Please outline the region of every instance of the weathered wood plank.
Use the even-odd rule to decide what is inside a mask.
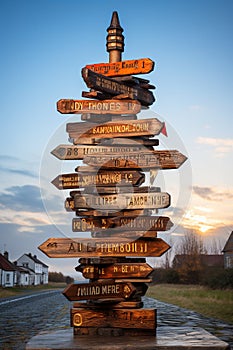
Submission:
[[[137,100],[143,105],[147,106],[153,104],[155,99],[151,91],[141,88],[137,86],[129,86],[124,83],[120,83],[116,80],[113,79],[94,72],[86,68],[82,68],[82,76],[85,82],[89,88],[92,88],[114,96],[116,95],[128,93],[133,95],[133,99]]]
[[[88,232],[92,231],[95,232],[101,230],[107,230],[111,228],[121,229],[131,231],[150,231],[148,230],[155,231],[166,231],[170,229],[173,225],[169,217],[161,216],[131,216],[127,217],[124,216],[120,217],[108,217],[96,218],[92,217],[84,218],[74,218],[72,221],[72,232]]]
[[[143,151],[145,152],[118,154],[99,154],[96,152],[94,156],[90,155],[83,157],[83,162],[90,166],[97,167],[101,166],[103,168],[112,169],[110,168],[119,169],[129,168],[134,169],[149,169],[153,168],[160,169],[176,169],[180,167],[188,158],[176,150],[159,150]]]
[[[146,258],[141,258],[143,257],[138,258],[122,257],[101,257],[83,258],[83,257],[78,260],[81,265],[101,265],[101,266],[105,265],[109,265],[117,263],[144,263],[146,262]]]
[[[74,208],[74,199],[72,198],[66,198],[69,200],[64,203],[67,205],[67,211],[75,211],[77,216],[84,217],[90,216],[93,217],[100,217],[98,216],[105,217],[112,217],[125,216],[125,217],[129,216],[148,215],[152,215],[152,210],[147,209],[123,210],[119,211],[113,210],[94,210],[78,209],[78,210]],[[68,206],[71,204],[72,208]]]
[[[117,283],[113,280],[103,280],[105,281],[87,283],[71,284],[63,291],[63,295],[70,301],[85,300],[108,299],[118,298],[127,299],[131,297],[135,293],[136,289],[129,281],[129,283],[121,282]]]
[[[60,190],[80,188],[96,185],[97,186],[114,186],[118,185],[127,186],[131,185],[138,186],[142,184],[145,180],[145,175],[138,171],[126,171],[128,170],[122,171],[111,171],[101,170],[95,173],[93,172],[82,172],[67,174],[62,174],[57,176],[52,182],[53,185]]]
[[[71,325],[75,327],[112,327],[119,328],[142,329],[154,330],[156,326],[156,309],[123,309],[101,310],[89,310],[81,308],[71,308]]]
[[[130,239],[143,238],[156,238],[157,236],[157,231],[138,231],[132,230],[134,231],[128,231],[120,230],[112,228],[113,229],[99,231],[95,232],[92,232],[91,235],[94,238],[102,238],[106,237],[117,238],[126,238]]]
[[[48,240],[41,244],[38,248],[48,256],[56,258],[63,258],[86,257],[87,255],[90,257],[107,256],[105,257],[114,256],[131,256],[135,257],[139,256],[148,257],[155,257],[160,256],[166,252],[170,247],[169,245],[160,238],[140,238],[136,240],[122,239],[98,239],[89,238],[91,239],[72,238],[49,238]]]
[[[64,99],[60,99],[57,103],[57,109],[60,113],[65,114],[80,114],[84,113],[107,114],[136,114],[140,112],[141,108],[141,104],[136,100],[104,100],[100,101],[96,100],[82,100]]]
[[[92,146],[86,145],[78,146],[62,144],[58,146],[53,150],[51,152],[54,156],[61,160],[80,160],[89,155],[94,155],[96,152],[98,155],[103,154],[130,153],[139,152],[143,152],[143,146],[135,142],[131,145],[121,145],[117,146],[113,145],[100,145]],[[97,170],[92,168],[92,171],[96,171]],[[89,168],[89,173],[91,170],[91,168]],[[80,168],[80,172],[81,170],[83,168]],[[82,170],[85,171],[85,169]]]
[[[148,277],[154,270],[151,266],[146,263],[115,263],[115,264],[102,267],[100,267],[93,265],[88,265],[84,266],[80,265],[80,268],[84,278],[91,279],[95,278],[96,279],[104,279],[127,278],[132,278],[136,277],[137,278]]]
[[[111,303],[103,303],[102,300],[89,301],[85,302],[74,302],[73,304],[73,308],[98,309],[102,308],[103,309],[107,309],[111,308],[118,309],[138,309],[143,307],[143,302],[141,301],[131,301],[131,298],[130,301],[123,301]]]
[[[146,136],[142,137],[138,136],[140,137],[134,137],[126,138],[128,137],[104,138],[84,137],[71,138],[70,137],[69,142],[71,142],[75,145],[96,145],[111,146],[115,145],[117,146],[140,145],[152,147],[153,146],[158,146],[159,144],[159,140],[145,137]]]
[[[111,77],[119,76],[135,74],[143,74],[150,73],[154,68],[154,63],[151,59],[147,58],[140,58],[142,59],[128,60],[111,63],[107,63],[89,64],[85,66],[86,68],[91,70],[97,73],[107,76],[113,76]]]
[[[69,133],[69,137],[75,139],[82,138],[80,139],[91,138],[105,138],[123,137],[146,136],[151,136],[158,135],[161,131],[163,129],[164,123],[160,122],[157,118],[150,118],[152,119],[132,120],[123,120],[116,122],[109,122],[102,124],[97,125],[93,123],[83,122],[67,123],[66,127],[66,131]]]
[[[79,194],[74,195],[74,208],[79,209],[84,208],[91,208],[104,210],[109,209],[115,210],[138,209],[160,209],[169,207],[170,203],[170,195],[165,192],[151,192],[149,193],[129,193],[109,195],[95,195],[87,194],[77,195]]]

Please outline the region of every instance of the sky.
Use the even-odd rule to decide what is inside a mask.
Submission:
[[[102,0],[98,1],[50,0],[33,1],[29,0],[0,0],[0,28],[1,44],[0,67],[0,100],[1,106],[0,171],[1,175],[0,192],[0,252],[9,251],[11,261],[26,253],[34,253],[53,270],[74,275],[74,268],[77,264],[77,259],[49,259],[36,248],[50,237],[74,237],[71,227],[71,221],[74,215],[64,211],[64,201],[70,191],[59,191],[50,182],[61,173],[73,173],[78,161],[60,161],[50,154],[51,150],[60,144],[69,144],[64,125],[69,121],[79,121],[80,117],[59,114],[56,110],[56,103],[60,98],[81,99],[81,93],[88,90],[81,76],[81,70],[86,64],[108,62],[108,54],[106,50],[106,30],[110,23],[112,12],[118,11],[121,25],[124,29],[125,45],[124,60],[148,57],[155,61],[155,70],[144,77],[157,87],[154,91],[156,102],[150,107],[149,116],[155,116],[166,124],[169,137],[159,136],[161,149],[177,149],[189,158],[179,170],[160,172],[153,184],[172,195],[171,207],[159,213],[170,217],[175,224],[170,231],[160,235],[164,240],[176,242],[185,232],[197,232],[207,242],[217,241],[222,247],[233,228],[232,206],[233,198],[232,156],[233,152],[232,124],[233,108],[232,100],[233,84],[233,41],[232,0],[198,0],[194,1],[176,0],[150,0],[146,2]]]

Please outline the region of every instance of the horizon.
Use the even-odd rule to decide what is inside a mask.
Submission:
[[[84,234],[73,234],[71,222],[75,214],[64,211],[64,200],[69,194],[68,190],[60,191],[50,183],[59,174],[72,173],[80,161],[59,161],[50,152],[60,144],[69,144],[65,128],[67,122],[80,121],[79,115],[62,115],[55,110],[57,101],[64,98],[81,99],[81,92],[87,89],[81,75],[81,68],[88,64],[108,62],[108,54],[105,47],[107,31],[113,11],[117,10],[125,39],[125,49],[122,60],[136,59],[147,57],[156,62],[153,72],[141,76],[157,87],[153,93],[157,99],[148,111],[141,111],[142,118],[153,116],[165,122],[168,136],[159,135],[160,149],[176,149],[189,158],[179,170],[160,171],[154,181],[154,185],[171,194],[172,202],[170,207],[158,213],[170,217],[174,224],[170,231],[158,233],[167,242],[177,242],[187,232],[197,232],[206,243],[215,241],[223,246],[233,229],[232,208],[233,191],[232,168],[233,143],[232,134],[232,116],[233,108],[231,102],[233,74],[232,68],[233,50],[231,36],[233,25],[231,18],[233,3],[227,0],[223,2],[219,0],[201,2],[169,1],[147,1],[147,10],[143,5],[129,6],[135,2],[119,3],[113,7],[113,1],[102,0],[101,6],[92,0],[89,4],[82,2],[60,0],[55,3],[44,0],[33,4],[29,0],[13,1],[1,4],[2,53],[0,63],[2,80],[0,97],[2,106],[1,163],[0,211],[1,239],[0,252],[8,251],[15,261],[20,254],[30,252],[51,267],[51,271],[60,271],[66,275],[81,277],[74,270],[78,259],[49,259],[36,248],[50,237],[84,237]],[[147,174],[145,186],[150,181]]]

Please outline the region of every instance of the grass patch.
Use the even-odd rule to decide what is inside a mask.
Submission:
[[[232,290],[222,290],[218,289],[214,290],[206,287],[194,285],[187,285],[160,284],[156,285],[150,286],[147,292],[147,296],[152,298],[179,306],[188,309],[195,311],[205,316],[211,317],[231,323],[233,324],[233,294]]]
[[[57,282],[52,282],[46,285],[28,286],[19,287],[21,286],[14,287],[10,287],[4,288],[0,287],[0,298],[5,298],[9,297],[26,293],[32,293],[37,291],[61,288],[65,288],[66,286],[66,284],[62,282],[63,283]]]

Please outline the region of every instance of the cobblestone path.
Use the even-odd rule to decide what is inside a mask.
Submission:
[[[11,298],[0,301],[0,350],[23,350],[30,338],[42,331],[49,330],[54,330],[70,328],[69,322],[69,311],[71,304],[64,297],[61,292],[56,290],[24,296],[20,298]],[[196,326],[204,329],[221,339],[231,344],[233,350],[233,326],[215,319],[207,318],[189,310],[183,309],[173,305],[163,303],[153,299],[144,297],[144,306],[157,308],[158,312],[158,326]]]

